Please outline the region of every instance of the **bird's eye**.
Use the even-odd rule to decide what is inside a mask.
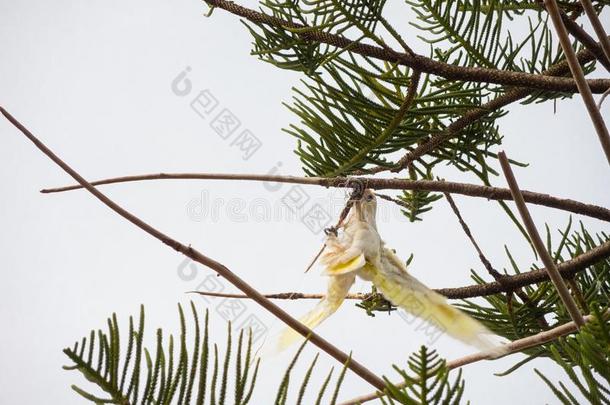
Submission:
[[[366,197],[367,201],[372,201],[373,199],[373,195],[369,195]]]

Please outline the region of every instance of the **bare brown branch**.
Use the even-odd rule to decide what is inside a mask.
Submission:
[[[532,242],[541,259],[546,266],[546,270],[568,312],[573,320],[579,326],[584,325],[584,319],[559,272],[555,263],[542,240],[524,200],[513,172],[505,152],[500,152],[498,155],[501,166],[508,183],[516,205]]]
[[[579,0],[596,34],[600,41],[601,47],[607,59],[610,59],[610,40],[607,35],[601,22],[590,0]]]
[[[597,107],[591,90],[585,78],[583,70],[574,51],[567,31],[565,27],[560,14],[560,10],[555,0],[544,0],[546,8],[550,16],[556,31],[571,72],[576,82],[579,91],[599,139],[608,162],[610,165],[610,134],[599,109]],[[588,1],[581,1],[586,12],[593,24],[593,18],[590,11],[587,11],[587,5],[593,8]],[[597,18],[594,10],[592,14]],[[604,31],[600,24],[601,31]]]
[[[455,182],[424,180],[390,179],[367,177],[336,177],[332,178],[318,177],[306,177],[248,174],[198,173],[157,173],[150,174],[126,176],[104,179],[92,182],[93,186],[141,181],[178,179],[176,180],[219,180],[242,181],[254,181],[299,184],[338,188],[351,188],[355,185],[362,185],[368,188],[379,190],[386,189],[431,191],[458,194],[495,200],[512,200],[510,189]],[[541,193],[522,190],[525,201],[529,203],[567,211],[610,222],[610,209],[569,199],[556,197]],[[43,189],[41,193],[53,193],[81,189],[80,184],[63,187]]]
[[[505,286],[504,279],[509,276],[502,274],[495,269],[482,251],[475,239],[469,227],[463,218],[455,202],[449,193],[444,193],[444,195],[457,218],[464,232],[476,251],[481,262],[488,272],[496,281]],[[524,305],[535,311],[537,310],[535,303],[529,298],[527,294],[520,289],[510,289],[507,292],[507,300],[510,300],[512,292],[520,298]],[[538,324],[544,329],[548,329],[548,324],[543,316],[539,316],[537,319]]]
[[[439,293],[449,298],[456,299],[462,299],[486,296],[509,291],[529,285],[538,283],[550,280],[545,268],[525,272],[504,278],[503,283],[493,282],[456,288],[445,288],[435,290]],[[610,257],[610,240],[572,259],[557,265],[557,268],[562,277],[569,278],[604,259]]]
[[[377,376],[360,363],[302,324],[278,306],[261,294],[253,287],[222,264],[208,257],[191,247],[183,244],[158,230],[123,208],[97,189],[47,147],[26,128],[4,109],[0,106],[0,112],[17,128],[41,151],[73,178],[83,187],[104,204],[125,219],[166,245],[197,262],[212,269],[273,315],[303,336],[308,337],[312,343],[358,375],[377,389],[383,389],[385,385],[383,380]]]
[[[325,294],[311,294],[296,292],[283,292],[285,293],[265,294],[264,297],[271,299],[290,300],[311,299],[319,299],[324,298]],[[190,291],[188,292],[204,296],[227,298],[244,299],[249,299],[248,295],[242,294],[226,293],[222,293],[206,291]],[[360,300],[369,298],[372,295],[368,293],[351,293],[346,296],[346,299],[355,299]]]
[[[560,16],[568,32],[590,51],[600,63],[604,66],[606,70],[610,72],[610,59],[605,55],[604,51],[598,42],[587,33],[575,20],[580,14],[580,12],[575,13],[572,18],[566,14],[563,10],[560,9]],[[544,0],[537,0],[537,3],[546,10]]]

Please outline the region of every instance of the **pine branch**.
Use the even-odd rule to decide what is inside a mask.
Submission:
[[[380,167],[369,171],[372,173],[377,173],[389,170],[393,172],[398,172],[405,168],[416,160],[434,150],[444,143],[458,136],[462,130],[490,113],[526,97],[533,93],[529,88],[517,87],[508,90],[502,95],[492,100],[478,108],[473,109],[447,127],[445,130],[433,136],[413,150],[405,154],[397,163],[393,168]],[[564,60],[548,68],[548,69],[542,73],[546,76],[562,76],[571,72],[567,62]],[[592,61],[596,57],[589,51],[585,49],[580,51],[576,55],[579,63],[584,64]]]
[[[552,329],[522,339],[516,340],[506,344],[507,354],[508,355],[520,352],[526,349],[542,345],[574,332],[578,331],[578,326],[572,321],[556,327]],[[473,354],[447,362],[447,367],[449,370],[459,368],[469,364],[484,360],[493,360],[489,353],[483,352]],[[354,398],[338,405],[357,405],[374,400],[383,395],[378,393],[372,393]],[[586,323],[590,321],[595,317],[592,315],[588,315],[583,318]],[[610,316],[610,311],[606,311],[604,317]],[[398,384],[400,387],[402,384]]]
[[[156,348],[147,348],[142,345],[144,326],[144,309],[141,305],[139,329],[136,333],[133,327],[133,317],[129,317],[128,349],[126,353],[120,350],[119,327],[115,314],[108,321],[108,332],[92,330],[89,337],[84,337],[70,348],[66,348],[62,351],[73,363],[62,368],[68,371],[78,371],[92,386],[92,390],[105,392],[109,398],[101,398],[73,384],[72,389],[87,400],[95,404],[146,405],[177,404],[184,405],[195,404],[199,405],[210,404],[225,405],[229,403],[229,384],[234,385],[234,405],[246,405],[250,403],[257,379],[261,359],[252,357],[253,333],[251,329],[247,331],[247,336],[244,340],[246,328],[240,328],[237,342],[232,338],[231,322],[227,322],[226,346],[222,348],[213,343],[213,365],[209,354],[210,329],[208,319],[209,312],[205,309],[205,319],[202,325],[194,303],[191,300],[192,322],[187,322],[182,306],[178,305],[180,320],[179,345],[177,352],[173,334],[169,335],[168,344],[163,344],[163,329],[157,329]],[[289,401],[292,381],[291,373],[297,364],[304,347],[309,342],[305,340],[295,355],[277,389],[276,405],[294,404]],[[298,405],[308,389],[307,385],[319,356],[317,352],[299,388]],[[334,404],[347,368],[345,364],[339,377],[335,380],[334,396],[330,405]],[[187,343],[186,336],[189,324],[194,326],[194,339]],[[124,363],[120,386],[117,379],[120,372],[119,363]],[[212,379],[207,379],[207,370],[212,365]],[[139,387],[139,379],[146,375],[143,386]],[[174,368],[174,360],[177,353],[179,357],[178,365]],[[146,366],[141,365],[139,359],[146,357]],[[210,400],[206,402],[206,392],[210,392]],[[319,390],[317,395],[322,396],[324,390]],[[232,367],[234,372],[232,378],[229,373]],[[136,361],[132,361],[134,350]],[[94,357],[95,347],[99,349]],[[269,394],[269,386],[264,391]],[[225,361],[219,362],[222,356]]]
[[[484,284],[478,284],[464,287],[438,289],[435,291],[451,299],[462,299],[487,296],[503,292],[510,292],[514,289],[550,280],[545,267],[527,272],[505,277],[502,284],[498,282],[492,282]],[[607,259],[610,255],[610,241],[608,241],[570,260],[558,264],[557,268],[562,278],[569,278],[595,264],[601,260]]]
[[[332,173],[328,173],[327,177],[333,177],[341,174],[350,169],[355,165],[361,162],[367,155],[370,152],[385,142],[394,135],[394,132],[403,119],[405,115],[411,107],[416,96],[421,74],[419,71],[414,71],[411,76],[406,96],[394,116],[392,120],[388,125],[375,139],[372,143],[365,148],[363,148],[347,162],[336,169]]]
[[[177,179],[188,180],[218,180],[241,181],[254,181],[312,185],[336,188],[352,188],[356,186],[378,190],[386,189],[431,191],[465,195],[467,196],[484,198],[490,200],[513,200],[509,189],[496,187],[446,181],[394,179],[366,177],[336,177],[332,178],[245,174],[203,173],[157,173],[151,174],[125,176],[94,181],[90,184],[96,186],[101,185],[141,181]],[[605,221],[610,221],[610,209],[569,199],[551,196],[547,194],[522,190],[525,201],[531,204],[541,205],[595,218]],[[41,190],[42,193],[53,193],[81,189],[81,184],[62,187],[45,189]]]
[[[527,73],[475,67],[464,67],[440,62],[424,56],[397,52],[386,47],[374,46],[353,41],[342,36],[321,31],[313,27],[309,27],[290,21],[286,21],[239,5],[231,1],[225,0],[205,0],[210,6],[223,9],[233,14],[244,18],[253,23],[273,26],[282,28],[298,34],[304,40],[327,44],[341,49],[349,48],[351,52],[389,62],[401,64],[424,73],[434,74],[447,79],[498,84],[523,87],[542,90],[575,93],[577,89],[576,84],[572,79],[556,77],[550,77]],[[602,93],[610,86],[610,81],[603,79],[592,79],[588,81],[591,90]]]
[[[158,230],[123,208],[97,189],[47,147],[25,127],[2,107],[0,107],[0,112],[41,151],[95,197],[116,213],[142,230],[183,255],[213,270],[255,301],[259,305],[310,341],[319,348],[341,363],[346,364],[349,369],[376,388],[382,390],[385,385],[383,380],[374,374],[364,366],[305,326],[267,298],[222,264],[208,257],[191,247],[183,244]]]

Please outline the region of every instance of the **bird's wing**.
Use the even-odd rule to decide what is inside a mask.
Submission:
[[[327,239],[325,248],[320,260],[321,264],[326,265],[323,274],[331,276],[342,275],[353,272],[363,267],[365,263],[365,255],[361,248],[354,244],[351,235],[343,233],[341,239],[331,234]]]
[[[382,269],[377,269],[369,264],[365,265],[365,270],[374,284],[384,297],[398,307],[432,324],[445,333],[465,343],[486,351],[496,356],[504,354],[502,347],[498,345],[497,337],[479,322],[458,309],[448,304],[446,298],[428,288],[418,280],[406,272],[406,267],[394,253],[386,248],[382,253]]]

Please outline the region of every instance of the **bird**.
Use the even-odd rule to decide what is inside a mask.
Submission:
[[[328,234],[320,260],[325,267],[323,274],[328,276],[327,290],[326,294],[311,311],[298,320],[312,330],[333,314],[341,305],[355,281],[358,271],[364,267],[366,263],[372,263],[377,266],[381,266],[381,240],[376,227],[376,199],[372,190],[367,189],[362,193],[362,197],[354,202],[348,218],[342,227],[343,231],[340,235],[332,232]],[[301,335],[290,328],[286,328],[276,339],[274,351],[279,352],[284,350],[300,339]]]
[[[328,276],[327,293],[312,310],[299,320],[306,326],[313,329],[336,312],[345,299],[357,277],[372,283],[385,299],[395,306],[432,324],[454,338],[497,357],[505,353],[504,345],[499,345],[498,338],[481,323],[448,303],[446,298],[427,287],[407,271],[407,266],[397,255],[394,250],[386,246],[378,231],[376,220],[377,203],[374,191],[365,188],[361,197],[353,205],[340,234],[331,232],[327,237],[320,261],[324,268],[322,275]],[[302,338],[300,334],[288,328],[280,334],[278,341],[278,350],[283,350]]]

